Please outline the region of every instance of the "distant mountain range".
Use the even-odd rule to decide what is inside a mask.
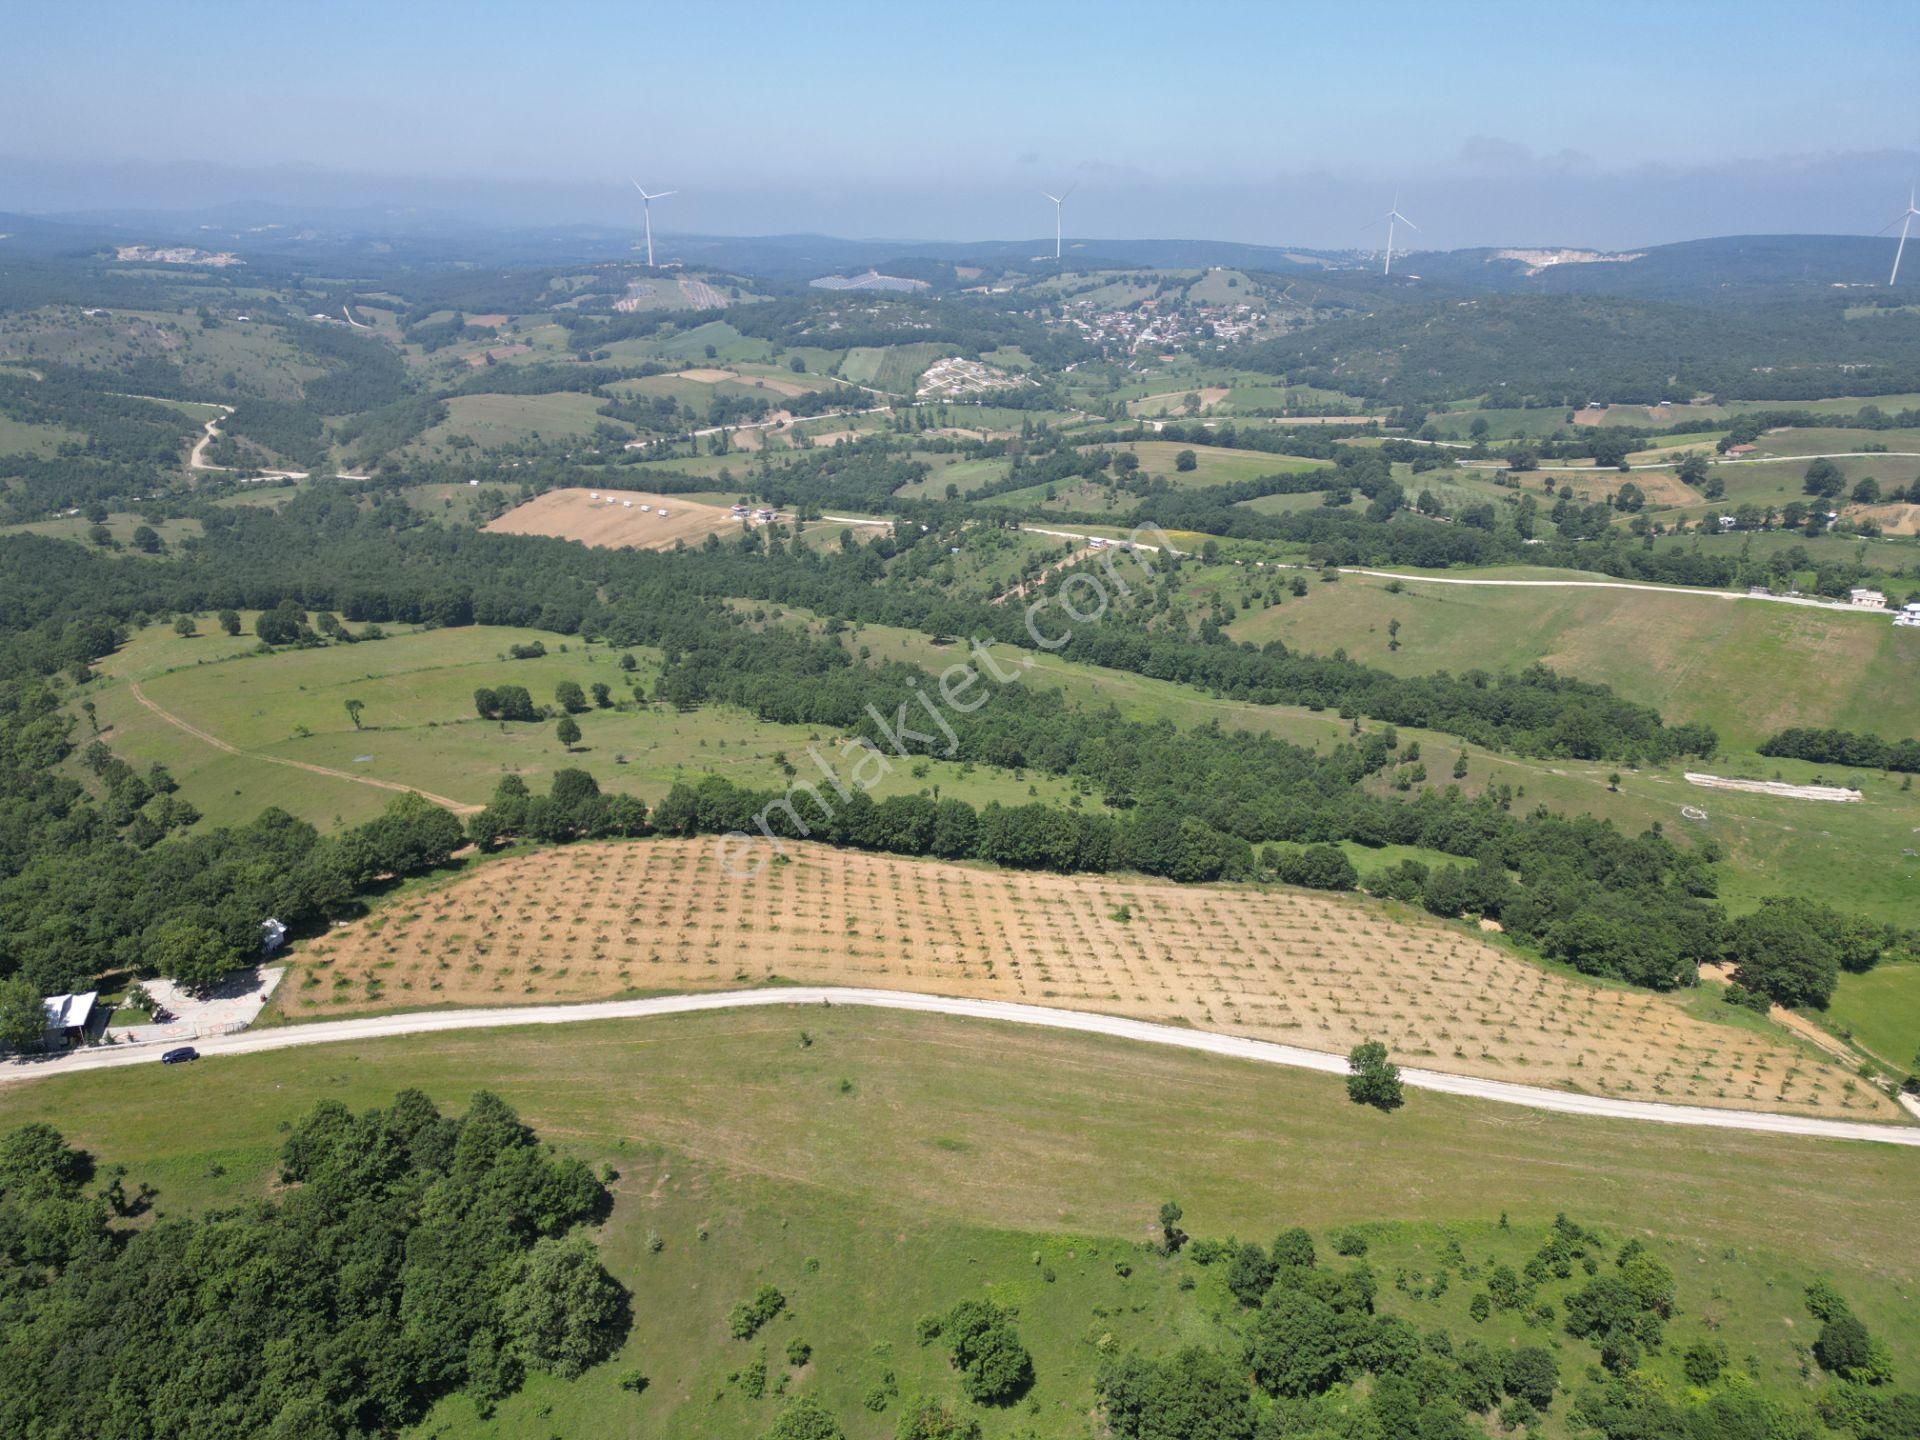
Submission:
[[[1613,253],[1554,246],[1489,247],[1397,255],[1393,277],[1379,275],[1377,254],[1203,240],[1080,240],[1068,242],[1066,269],[1227,267],[1288,276],[1320,275],[1384,295],[1409,292],[1588,294],[1670,299],[1884,287],[1894,251],[1892,239],[1842,235],[1726,236]],[[34,216],[0,213],[0,253],[85,256],[115,244],[183,245],[231,251],[271,272],[351,259],[366,273],[457,264],[548,265],[634,260],[636,236],[627,228],[575,225],[538,229],[487,228],[437,214],[229,206],[207,211]],[[1053,266],[1051,239],[931,243],[798,234],[762,236],[674,235],[656,238],[664,255],[676,262],[787,283],[872,270],[930,280],[937,286],[976,283],[975,269],[990,277]],[[1920,284],[1918,263],[1905,283]]]

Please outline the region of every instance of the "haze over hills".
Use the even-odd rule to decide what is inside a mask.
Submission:
[[[191,212],[123,211],[46,216],[0,213],[0,253],[82,256],[96,248],[137,243],[226,250],[257,263],[291,265],[346,256],[376,270],[484,263],[527,265],[634,260],[638,241],[629,227],[581,224],[534,228],[476,225],[449,214],[371,208],[343,211],[236,205]],[[1390,289],[1503,293],[1583,294],[1680,299],[1738,290],[1795,290],[1884,285],[1894,242],[1885,236],[1811,235],[1727,235],[1616,252],[1530,241],[1501,246],[1406,251]],[[813,234],[738,236],[679,234],[663,229],[656,233],[662,261],[787,281],[876,269],[956,284],[953,267],[1040,273],[1052,266],[1051,239],[926,242]],[[1332,276],[1363,284],[1380,263],[1377,250],[1336,250],[1215,240],[1069,238],[1061,265],[1066,270],[1233,267],[1285,277]],[[1920,266],[1903,283],[1920,284]]]

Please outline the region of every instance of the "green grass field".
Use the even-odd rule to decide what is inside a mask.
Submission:
[[[918,343],[878,347],[857,347],[848,351],[840,365],[839,374],[844,380],[911,397],[920,374],[934,361],[951,352],[952,346],[936,343]]]
[[[1825,1018],[1831,1026],[1849,1031],[1854,1039],[1890,1065],[1902,1070],[1920,1070],[1920,964],[1885,964],[1864,975],[1844,974]]]
[[[636,707],[628,692],[636,679],[651,688],[660,670],[658,653],[636,648],[637,670],[622,672],[616,651],[535,631],[482,627],[426,631],[376,641],[257,656],[251,632],[231,639],[203,620],[201,637],[183,641],[167,626],[149,628],[101,665],[103,679],[87,690],[114,753],[134,764],[165,763],[209,824],[244,823],[272,804],[326,828],[367,819],[392,799],[392,790],[272,762],[289,760],[426,790],[468,804],[483,804],[504,772],[524,774],[538,790],[557,768],[588,768],[606,790],[657,801],[676,780],[718,773],[744,785],[785,788],[781,757],[803,767],[809,743],[832,757],[837,736],[808,727],[766,723],[718,706],[682,715],[663,705]],[[488,722],[476,717],[472,696],[478,686],[522,684],[538,704],[551,704],[558,682],[607,683],[622,708],[591,710],[579,717],[582,745],[570,753],[555,737],[553,723]],[[924,776],[902,769],[875,788],[876,797],[934,787],[980,804],[1066,799],[1066,786],[1040,776],[1018,781],[1007,771],[929,759]],[[125,681],[137,678],[151,703],[246,753],[237,755],[215,748],[140,704]],[[550,650],[543,659],[502,659],[509,645],[536,640]],[[349,696],[365,702],[361,731],[354,728],[343,704]]]
[[[1718,759],[1707,769],[1735,777],[1849,784],[1867,796],[1864,804],[1824,804],[1728,791],[1703,791],[1684,782],[1684,766],[1632,768],[1598,762],[1530,759],[1485,750],[1439,732],[1400,727],[1403,743],[1420,741],[1432,788],[1457,784],[1469,794],[1505,784],[1517,793],[1516,810],[1539,804],[1566,814],[1594,814],[1633,834],[1658,824],[1681,840],[1710,837],[1722,847],[1721,897],[1735,913],[1751,909],[1765,895],[1807,892],[1887,922],[1910,924],[1920,893],[1920,861],[1906,854],[1920,825],[1920,792],[1900,790],[1897,778],[1742,753]],[[1269,734],[1313,749],[1328,749],[1348,738],[1349,724],[1333,713],[1294,706],[1263,706],[1211,696],[1189,686],[1037,654],[1024,683],[1059,689],[1076,704],[1117,707],[1128,718],[1186,728],[1205,723]],[[936,670],[952,662],[953,647],[935,647],[922,633],[868,624],[845,643],[868,647],[876,659],[899,659]],[[1386,852],[1358,853],[1354,861],[1364,874],[1398,858]],[[1453,760],[1465,753],[1470,773],[1457,783],[1451,776]],[[1680,812],[1688,805],[1708,811],[1706,822],[1687,821]],[[789,621],[808,620],[801,612],[787,611]]]
[[[629,429],[596,413],[603,402],[584,393],[564,392],[541,395],[484,394],[454,397],[447,402],[448,418],[412,441],[405,452],[410,455],[444,457],[460,452],[449,450],[448,441],[465,441],[482,450],[537,441],[578,440],[590,435],[599,425],[611,425],[625,433]]]
[[[151,525],[140,515],[122,512],[110,513],[104,523],[117,544],[129,553],[140,554],[133,544],[133,533],[144,524],[155,530],[170,551],[184,539],[200,537],[204,532],[201,522],[195,518],[172,518]],[[89,537],[93,523],[83,516],[64,516],[56,519],[0,527],[0,534],[33,534],[85,544],[92,548]]]
[[[61,426],[27,422],[0,415],[0,455],[30,455],[42,458],[52,456],[62,444],[82,442],[85,438],[81,433]]]
[[[749,1400],[729,1378],[765,1347],[772,1382],[789,1339],[808,1340],[816,1358],[788,1384],[822,1398],[858,1440],[892,1436],[899,1402],[870,1413],[863,1397],[890,1370],[902,1394],[958,1395],[942,1351],[915,1343],[914,1318],[981,1294],[1014,1305],[1038,1375],[1029,1406],[976,1412],[990,1438],[1085,1436],[1093,1373],[1107,1352],[1224,1343],[1243,1324],[1214,1269],[1144,1252],[1160,1201],[1176,1197],[1195,1236],[1267,1238],[1290,1223],[1309,1226],[1328,1265],[1336,1226],[1364,1225],[1382,1311],[1498,1344],[1548,1342],[1507,1315],[1477,1327],[1465,1314],[1476,1285],[1461,1273],[1443,1296],[1415,1299],[1396,1279],[1443,1269],[1450,1244],[1471,1264],[1522,1263],[1555,1213],[1649,1245],[1677,1274],[1677,1314],[1649,1372],[1678,1385],[1678,1351],[1701,1334],[1717,1335],[1767,1392],[1805,1402],[1799,1367],[1810,1324],[1799,1293],[1815,1275],[1829,1275],[1894,1356],[1897,1381],[1911,1388],[1920,1344],[1920,1255],[1910,1243],[1907,1198],[1920,1174],[1915,1151],[1548,1116],[1417,1092],[1391,1117],[1352,1107],[1333,1078],[1016,1027],[833,1008],[363,1041],[154,1071],[143,1086],[110,1071],[0,1089],[0,1127],[46,1119],[96,1155],[157,1186],[163,1214],[237,1203],[269,1189],[281,1125],[324,1096],[359,1109],[417,1085],[451,1111],[482,1086],[497,1091],[561,1150],[616,1169],[614,1212],[599,1236],[606,1264],[634,1291],[634,1330],[623,1353],[570,1384],[537,1375],[488,1422],[463,1398],[443,1402],[417,1434],[539,1440],[558,1434],[754,1436],[766,1429],[779,1400]],[[783,1290],[789,1310],[751,1343],[726,1338],[726,1310],[765,1282]],[[1563,1374],[1577,1383],[1586,1348],[1561,1336]],[[651,1382],[637,1397],[615,1383],[632,1366]],[[1563,1436],[1564,1400],[1546,1433]]]
[[[1669,721],[1706,721],[1732,749],[1749,749],[1778,729],[1796,725],[1833,726],[1900,736],[1920,734],[1920,637],[1890,625],[1885,616],[1632,590],[1501,588],[1403,581],[1395,594],[1382,579],[1351,575],[1266,609],[1241,610],[1230,633],[1258,644],[1274,639],[1320,654],[1342,647],[1355,658],[1402,675],[1475,669],[1509,673],[1537,661],[1578,678],[1606,683],[1628,699],[1656,707]],[[1240,569],[1224,573],[1229,596],[1279,584]],[[1398,649],[1391,649],[1388,623],[1399,620]]]

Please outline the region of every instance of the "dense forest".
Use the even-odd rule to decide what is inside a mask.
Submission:
[[[482,1091],[459,1118],[443,1116],[424,1093],[405,1090],[388,1109],[354,1115],[334,1101],[320,1103],[286,1134],[274,1197],[196,1217],[156,1216],[145,1185],[133,1195],[46,1124],[0,1135],[0,1433],[22,1437],[265,1437],[269,1440],[334,1440],[389,1435],[421,1419],[439,1396],[464,1391],[486,1415],[534,1369],[571,1378],[619,1349],[630,1325],[630,1301],[581,1227],[603,1219],[612,1197],[579,1160],[551,1156],[507,1104]]]
[[[1256,369],[1397,406],[1491,394],[1506,404],[1580,407],[1593,400],[1650,404],[1708,393],[1727,399],[1787,401],[1920,390],[1920,316],[1884,315],[1865,323],[1848,319],[1844,299],[1713,305],[1578,296],[1486,296],[1465,303],[1449,298],[1336,319],[1249,349],[1239,362]]]

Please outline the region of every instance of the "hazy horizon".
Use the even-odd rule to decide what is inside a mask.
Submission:
[[[581,2],[530,28],[511,6],[418,4],[396,12],[350,2],[279,14],[224,3],[196,6],[191,30],[156,9],[115,2],[76,12],[42,7],[11,21],[19,77],[0,98],[0,209],[42,214],[279,205],[335,210],[399,208],[512,226],[640,223],[628,177],[681,193],[655,208],[656,233],[736,236],[805,233],[906,242],[1050,238],[1053,208],[1039,192],[1076,185],[1065,212],[1068,237],[1205,239],[1332,249],[1378,247],[1393,198],[1421,228],[1397,238],[1418,248],[1547,244],[1619,249],[1736,233],[1872,234],[1896,214],[1920,166],[1914,131],[1890,119],[1910,112],[1910,58],[1920,51],[1920,8],[1860,0],[1820,27],[1779,23],[1786,5],[1571,5],[1483,4],[1473,16],[1387,4],[1366,33],[1317,31],[1279,6],[1213,5],[1179,17],[1138,5],[1036,9],[986,2],[955,18],[914,15],[860,2],[806,11],[738,2],[660,11]],[[1537,59],[1543,22],[1566,42],[1547,65]],[[182,75],[201,76],[204,90],[182,104]]]

